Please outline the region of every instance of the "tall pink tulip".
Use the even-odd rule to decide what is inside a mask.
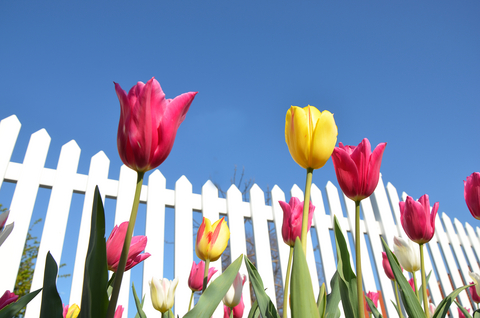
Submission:
[[[301,239],[302,224],[303,212],[303,208],[304,202],[293,196],[288,203],[281,201],[278,202],[282,208],[284,217],[283,216],[282,234],[284,242],[288,245],[292,247],[295,245],[295,241],[297,237]],[[315,208],[311,202],[309,202],[308,227],[308,231],[311,227],[314,210]]]
[[[464,197],[467,205],[473,217],[480,220],[480,172],[475,172],[468,176],[466,181],[464,181]]]
[[[7,290],[0,298],[0,310],[10,304],[17,301],[17,300],[19,296]]]
[[[338,182],[344,194],[353,201],[359,201],[370,196],[374,191],[378,183],[381,163],[384,150],[387,143],[380,143],[371,153],[371,146],[369,140],[365,138],[358,146],[344,146],[340,141],[339,147],[335,147],[332,155],[332,159],[334,166]]]
[[[386,252],[382,252],[382,263],[386,276],[391,280],[395,280],[395,277],[393,273],[392,269],[387,256]],[[401,267],[400,268],[403,270]]]
[[[405,232],[411,240],[419,244],[423,244],[431,240],[435,231],[435,219],[439,206],[438,202],[435,203],[431,211],[430,210],[430,204],[428,195],[424,194],[418,201],[413,200],[413,198],[407,195],[405,202],[399,202],[401,217],[401,223]]]
[[[184,119],[197,92],[191,92],[180,95],[173,99],[165,99],[165,95],[158,81],[152,78],[146,84],[139,82],[131,88],[128,94],[115,82],[115,88],[121,107],[121,111],[117,137],[117,143],[119,154],[124,164],[136,171],[143,172],[156,168],[167,158],[173,146],[177,130]]]
[[[205,261],[200,261],[197,265],[194,260],[193,262],[190,274],[188,281],[189,288],[193,291],[201,291],[203,287],[203,282],[205,267]],[[214,267],[210,267],[208,270],[208,274],[207,283],[209,282],[211,278],[217,271]]]
[[[480,295],[477,294],[476,287],[475,285],[471,286],[468,289],[471,295],[472,300],[476,303],[480,303]],[[470,282],[470,284],[475,284],[473,283],[475,282]]]
[[[377,307],[378,307],[379,296],[380,296],[378,292],[370,292],[372,291],[368,292],[366,296],[372,301],[376,308]],[[372,312],[372,311],[369,305],[367,305],[366,308],[368,312]]]
[[[109,271],[110,270],[116,272],[122,251],[128,226],[128,222],[123,222],[119,226],[115,226],[110,235],[106,243],[107,261]],[[147,243],[147,236],[134,236],[132,238],[127,260],[125,271],[130,269],[147,258],[152,254],[149,253],[140,253],[144,250]]]

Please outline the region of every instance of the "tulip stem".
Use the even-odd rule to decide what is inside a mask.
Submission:
[[[106,318],[114,318],[117,303],[122,280],[125,269],[132,237],[137,215],[140,198],[140,195],[143,182],[144,172],[137,172],[137,182],[134,199],[129,222],[125,238],[121,256],[119,262],[116,273],[112,293],[108,307],[107,314]]]
[[[399,318],[403,318],[402,310],[399,298],[398,291],[398,285],[396,281],[394,282],[395,286],[395,290],[397,306],[398,311],[399,315]]]
[[[419,299],[418,290],[416,278],[415,272],[413,272],[412,275],[413,275],[414,289],[415,295],[416,295],[418,300],[421,300]]]
[[[230,318],[231,318],[235,317],[233,315],[233,308],[230,308]]]
[[[188,311],[190,311],[194,295],[194,291],[192,291],[189,304]]]
[[[355,227],[355,245],[356,263],[357,285],[358,309],[358,317],[363,317],[364,313],[363,287],[362,282],[361,256],[360,237],[361,237],[360,228],[360,204],[361,200],[357,200],[355,203],[356,214]]]
[[[424,313],[425,311],[426,318],[430,318],[430,314],[428,306],[427,286],[425,285],[427,284],[426,279],[425,273],[424,258],[424,249],[423,251],[424,244],[420,244],[419,243],[420,247],[421,269],[422,281],[423,301],[424,305]]]
[[[306,256],[307,237],[308,227],[309,207],[311,188],[313,173],[313,168],[307,168],[307,173],[305,189],[305,193],[304,204],[303,213],[302,224],[301,239],[303,251]]]
[[[283,318],[287,318],[288,306],[288,297],[289,287],[291,272],[291,268],[294,248],[291,245],[290,249],[289,260],[288,259],[287,271],[285,281],[285,285],[283,301]]]
[[[202,293],[204,292],[207,287],[208,281],[208,275],[210,260],[208,259],[206,260],[205,261],[205,266],[204,275],[203,284]]]

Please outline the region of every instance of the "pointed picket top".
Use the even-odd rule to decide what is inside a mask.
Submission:
[[[454,224],[457,231],[457,234],[459,238],[464,251],[467,257],[469,263],[471,267],[471,271],[476,272],[480,272],[480,268],[474,255],[472,249],[473,247],[465,231],[465,229],[463,225],[458,219],[454,218]]]
[[[3,180],[9,163],[15,146],[16,141],[18,137],[21,126],[21,124],[18,119],[15,115],[11,115],[11,116],[0,121],[0,177],[0,190],[3,183]]]
[[[282,197],[282,194],[284,199],[285,199],[285,197],[284,193],[278,185],[274,185],[274,186],[271,191],[272,197],[273,199],[274,193],[276,197]]]
[[[303,202],[304,200],[304,194],[303,190],[301,190],[299,186],[295,184],[292,187],[290,192],[292,197],[296,197],[297,198],[301,201]]]
[[[203,216],[209,218],[213,222],[219,219],[218,198],[218,190],[212,181],[208,180],[202,187],[201,197],[202,203],[202,208]]]

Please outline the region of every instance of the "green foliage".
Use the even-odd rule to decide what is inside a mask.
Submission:
[[[383,317],[378,311],[372,300],[366,296],[365,298],[367,302],[369,307],[370,307],[372,313],[375,318],[383,318]]]
[[[42,302],[40,314],[40,318],[63,318],[63,311],[62,302],[57,290],[56,283],[58,269],[55,261],[50,252],[48,252],[46,260],[43,285]]]
[[[144,301],[145,295],[143,298],[141,302],[140,301],[137,295],[133,282],[132,283],[132,290],[134,297],[135,302],[137,310],[137,314],[136,314],[135,318],[146,318],[146,315],[143,310]]]
[[[35,291],[24,296],[20,298],[15,302],[8,305],[0,310],[0,318],[10,318],[14,316],[16,314],[30,302],[42,289],[39,289]]]

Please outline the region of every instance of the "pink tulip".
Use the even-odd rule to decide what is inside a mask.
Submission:
[[[125,165],[138,172],[145,172],[159,166],[168,156],[173,146],[177,130],[184,119],[197,92],[191,92],[180,95],[173,99],[165,99],[165,95],[158,82],[153,77],[146,84],[139,82],[131,88],[128,94],[115,82],[115,88],[121,107],[121,111],[117,137],[117,144],[120,157]]]
[[[468,288],[471,295],[472,300],[476,303],[480,303],[480,295],[477,294],[476,290],[476,286],[474,285]],[[470,282],[470,284],[474,284],[474,282]]]
[[[416,292],[415,285],[413,278],[413,277],[408,280],[410,281],[408,281],[413,291]]]
[[[242,295],[239,304],[233,308],[233,318],[242,318],[243,316],[245,306],[244,304],[243,297],[243,293]],[[231,311],[229,307],[225,305],[224,306],[224,318],[230,318],[230,315]]]
[[[119,305],[116,310],[115,313],[114,318],[122,318],[124,310],[123,306]]]
[[[386,252],[382,252],[382,259],[383,259],[382,263],[386,276],[391,280],[395,280],[395,278],[392,270]],[[400,267],[402,270],[403,272],[403,269],[400,265]]]
[[[338,182],[344,194],[353,201],[359,201],[370,196],[374,191],[378,183],[382,158],[387,143],[380,143],[372,153],[369,140],[365,138],[357,147],[353,146],[344,146],[340,141],[339,147],[335,147],[332,155],[332,159],[334,166]]]
[[[425,193],[418,201],[414,201],[412,197],[408,196],[404,202],[399,202],[401,217],[401,223],[404,230],[408,237],[413,241],[419,244],[423,244],[430,241],[434,234],[435,230],[435,219],[440,204],[436,201],[430,213],[430,208],[429,197]]]
[[[8,290],[0,297],[0,310],[10,304],[16,302],[19,296],[12,293]]]
[[[466,317],[463,313],[460,308],[458,308],[459,318],[466,318]],[[468,310],[466,311],[470,313],[470,309],[466,309]]]
[[[303,210],[304,202],[293,196],[288,203],[281,201],[278,202],[282,208],[284,217],[283,216],[282,234],[284,242],[288,245],[294,247],[296,238],[301,238],[302,223],[303,215]],[[308,227],[309,232],[312,222],[313,214],[315,208],[311,202],[309,204]]]
[[[117,269],[124,243],[128,225],[128,222],[123,222],[119,226],[115,226],[110,235],[106,243],[107,259],[108,269],[115,272]],[[134,236],[132,238],[127,260],[125,271],[130,269],[147,258],[152,254],[149,253],[140,253],[144,250],[147,243],[147,236]]]
[[[377,307],[378,307],[379,296],[380,296],[378,292],[368,292],[367,295],[368,298],[372,301],[376,308]],[[372,311],[369,305],[365,307],[366,308],[368,312],[372,312]]]
[[[203,287],[203,282],[205,267],[205,261],[201,261],[197,264],[193,262],[188,282],[189,288],[193,291],[201,291]],[[217,271],[214,267],[209,267],[208,274],[207,283],[209,282],[211,278]]]
[[[480,172],[475,172],[468,176],[466,181],[464,181],[464,197],[467,205],[473,217],[480,220]]]

